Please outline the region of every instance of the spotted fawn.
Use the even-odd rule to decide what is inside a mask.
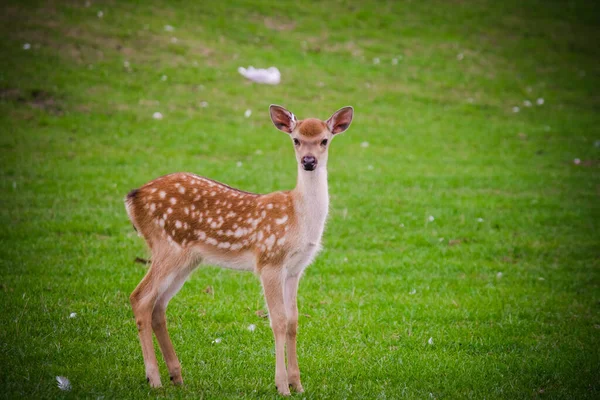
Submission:
[[[130,297],[141,344],[147,379],[151,387],[161,387],[161,382],[152,337],[154,331],[173,383],[182,384],[181,366],[168,334],[165,313],[169,301],[180,289],[191,272],[199,265],[206,264],[241,270],[253,271],[260,276],[274,336],[276,357],[275,382],[279,394],[290,395],[290,387],[297,392],[303,392],[296,352],[296,341],[298,317],[297,294],[299,280],[304,270],[314,259],[320,249],[329,205],[327,165],[329,143],[336,135],[348,129],[353,117],[353,107],[345,107],[337,111],[327,121],[311,118],[298,121],[293,113],[280,106],[270,105],[270,117],[276,128],[288,134],[293,144],[298,165],[298,175],[296,189],[261,195],[242,191],[192,173],[175,173],[158,178],[129,193],[125,200],[127,213],[138,234],[144,238],[151,251],[151,266]],[[287,370],[284,362],[287,347]]]

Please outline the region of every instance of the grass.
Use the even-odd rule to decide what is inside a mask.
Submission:
[[[274,398],[274,352],[268,320],[255,314],[264,308],[259,282],[253,275],[211,268],[197,270],[168,309],[170,332],[183,367],[184,386],[151,390],[145,383],[142,358],[128,297],[146,270],[133,260],[148,253],[128,222],[121,198],[130,190],[164,173],[192,171],[249,191],[264,192],[293,188],[296,174],[290,141],[269,123],[268,104],[281,103],[299,116],[325,118],[343,105],[355,106],[353,127],[333,142],[329,159],[331,207],[323,251],[301,281],[299,359],[306,393],[295,398],[323,399],[330,398],[597,398],[600,394],[600,177],[599,6],[585,1],[331,2],[173,2],[53,1],[3,3],[0,52],[0,225],[0,398]],[[257,85],[244,80],[235,70],[246,65],[279,67],[283,82],[277,86]],[[62,393],[55,384],[57,374],[70,378],[73,389]],[[151,118],[157,110],[165,116],[161,121]],[[161,362],[162,382],[169,382]]]

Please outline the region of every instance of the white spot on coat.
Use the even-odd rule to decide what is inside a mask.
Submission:
[[[274,234],[271,234],[265,241],[265,243],[267,247],[269,250],[272,248],[276,238]]]
[[[283,216],[283,217],[275,219],[275,223],[279,225],[283,224],[288,220],[288,216],[286,215]]]
[[[237,238],[242,237],[245,232],[246,231],[242,228],[237,228],[234,234],[234,236]]]

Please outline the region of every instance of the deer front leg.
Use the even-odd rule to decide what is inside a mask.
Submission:
[[[270,321],[274,336],[275,342],[276,359],[275,382],[278,392],[285,396],[290,395],[285,364],[285,346],[287,322],[283,296],[282,270],[278,268],[268,267],[264,267],[261,273],[261,280],[269,312]]]
[[[287,374],[289,383],[296,392],[304,392],[300,379],[300,374],[297,357],[296,348],[296,341],[298,321],[297,294],[298,286],[300,275],[286,276],[284,287],[284,297],[287,320],[287,331],[286,342],[288,362]]]

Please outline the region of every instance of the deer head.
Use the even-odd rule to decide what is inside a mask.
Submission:
[[[349,106],[342,108],[334,113],[327,121],[323,121],[313,118],[298,121],[293,113],[283,107],[276,105],[270,105],[270,116],[276,128],[288,134],[293,142],[297,161],[304,171],[314,171],[318,168],[326,168],[327,162],[329,145],[334,136],[347,130],[351,123],[353,116],[353,108]]]

